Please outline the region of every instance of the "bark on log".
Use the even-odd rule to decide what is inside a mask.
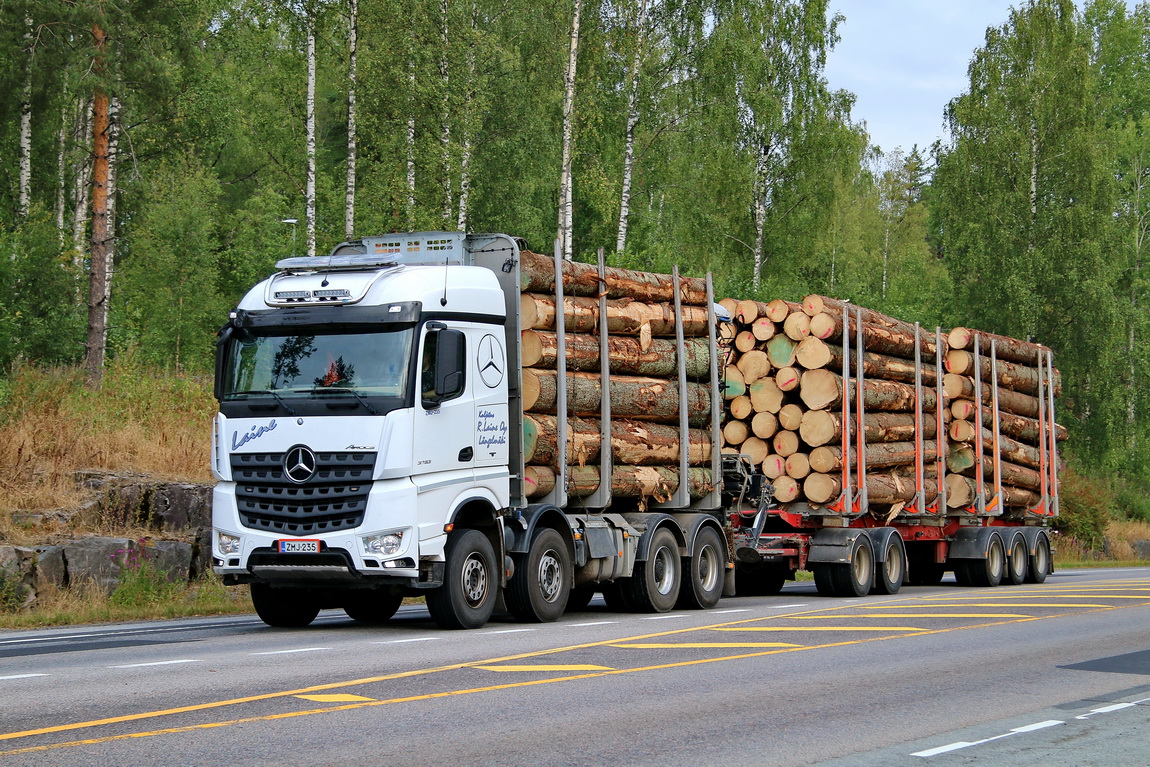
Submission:
[[[999,444],[1000,455],[1006,460],[1016,464],[1038,470],[1041,466],[1041,456],[1039,448],[1016,440],[1004,435],[1000,435]],[[959,440],[952,435],[956,430],[952,423],[950,428],[951,438],[958,444],[952,445],[952,454],[958,449],[965,447],[974,440],[974,425],[968,422],[963,422],[967,426],[958,428],[959,435],[966,438]],[[984,454],[991,454],[993,450],[993,438],[990,429],[983,427],[983,442]]]
[[[864,377],[897,381],[913,385],[915,381],[915,368],[913,360],[872,352],[864,352],[862,357]],[[935,386],[937,379],[933,356],[928,360],[923,358],[922,371],[922,381],[924,386]],[[842,347],[834,344],[828,344],[830,363],[827,367],[833,371],[842,371]],[[852,351],[850,373],[855,376],[857,362],[856,352]]]
[[[608,353],[611,372],[625,375],[677,377],[675,342],[667,339],[654,339],[647,349],[642,349],[637,338],[613,337],[608,339]],[[557,360],[558,345],[556,332],[527,330],[522,332],[522,363],[526,367],[554,368]],[[583,334],[568,334],[566,338],[568,370],[598,371],[600,367],[599,338]],[[685,340],[684,346],[687,374],[696,378],[709,374],[709,352],[707,339],[691,338]]]
[[[1040,437],[1038,420],[1004,412],[999,413],[1000,433],[1017,440],[1037,445]],[[949,433],[952,440],[960,442],[969,442],[974,441],[976,425],[972,421],[960,420],[955,420],[950,424]],[[992,427],[993,419],[989,408],[983,408],[983,427]],[[1067,432],[1064,426],[1055,423],[1056,439],[1060,441],[1067,439]]]
[[[1032,395],[1036,395],[1038,391],[1038,369],[1012,362],[999,360],[997,364],[999,386]],[[945,367],[949,373],[972,376],[974,372],[974,353],[962,350],[950,350],[945,357]],[[980,357],[981,376],[983,382],[989,383],[991,379],[991,361],[988,354]],[[1061,393],[1061,373],[1055,368],[1054,372],[1055,396]]]
[[[1044,355],[1052,350],[1042,345],[984,331],[963,327],[956,327],[946,335],[950,349],[973,350],[975,338],[979,339],[980,352],[989,357],[992,341],[996,344],[996,357],[1000,359],[1037,367],[1040,354]]]
[[[759,379],[749,386],[747,393],[750,398],[755,412],[760,413],[778,413],[782,406],[785,395],[776,382],[777,379],[765,378]]]
[[[914,480],[908,480],[895,474],[875,474],[867,476],[866,483],[868,502],[878,504],[890,504],[910,501],[915,497],[916,489]],[[841,481],[839,476],[813,473],[804,482],[804,492],[810,502],[821,504],[833,500],[841,494]],[[930,478],[924,478],[924,488],[928,504],[937,496],[937,480]]]
[[[563,261],[562,266],[564,295],[596,296],[605,290],[608,298],[618,299],[625,298],[651,303],[674,302],[673,276],[607,267],[605,283],[600,283],[597,266],[573,261]],[[550,294],[555,294],[555,266],[553,257],[520,251],[521,291]],[[681,303],[705,307],[707,300],[706,281],[699,278],[680,277]]]
[[[611,422],[611,443],[613,462],[622,465],[646,466],[677,464],[679,457],[679,430],[674,426],[624,419]],[[526,414],[524,421],[524,456],[527,463],[555,466],[558,456],[558,425],[556,416],[540,414]],[[601,445],[600,424],[598,420],[570,418],[568,422],[567,461],[573,465],[585,465],[599,460]],[[711,451],[711,434],[704,429],[689,429],[688,461],[693,465],[700,465],[710,461]]]
[[[975,481],[965,476],[957,474],[948,474],[945,479],[947,494],[947,507],[952,508],[960,508],[973,505],[977,490]],[[1039,503],[1040,495],[1032,490],[1003,485],[1003,505],[1007,507],[1022,508],[1034,507]],[[984,490],[988,502],[993,496],[993,488],[987,484]]]
[[[649,304],[629,299],[608,299],[607,304],[607,328],[609,333],[620,335],[639,335],[645,325],[653,336],[674,336],[676,332],[674,306],[667,303]],[[599,326],[599,310],[598,299],[593,297],[564,296],[565,329],[571,333],[597,333]],[[520,299],[521,329],[555,330],[555,297],[522,292]],[[708,328],[708,313],[704,307],[682,306],[683,328],[685,337],[706,337]]]
[[[863,389],[863,399],[866,411],[913,411],[915,404],[915,388],[907,384],[879,379],[865,379]],[[807,371],[802,374],[800,385],[800,398],[809,409],[816,410],[836,407],[841,403],[842,391],[842,377],[824,369]],[[935,407],[936,397],[933,389],[923,387],[922,392],[922,407],[928,412]]]
[[[1001,387],[999,387],[999,401],[1000,409],[1019,415],[1035,418],[1038,416],[1039,407],[1037,398],[1024,393]],[[974,382],[972,378],[947,372],[943,378],[943,388],[947,397],[952,400],[960,398],[971,400],[975,398]],[[988,405],[992,402],[993,392],[990,384],[984,381],[982,385],[983,402]]]
[[[640,377],[612,376],[610,380],[609,393],[613,417],[640,418],[657,422],[677,424],[679,417],[679,398],[677,381]],[[556,413],[557,383],[557,371],[525,368],[523,372],[523,410],[551,414]],[[597,374],[576,372],[567,374],[568,413],[575,416],[599,417],[602,380]],[[711,399],[708,385],[688,383],[686,403],[689,424],[693,427],[704,427],[710,420]]]
[[[913,360],[915,347],[913,325],[906,329],[898,329],[886,326],[867,323],[864,319],[863,328],[863,342],[864,350]],[[822,313],[811,319],[811,335],[830,342],[842,342],[842,317],[832,313]],[[934,333],[922,332],[920,345],[923,361],[934,361],[936,345]],[[855,321],[853,317],[849,321],[850,339],[853,347],[856,338]],[[943,345],[945,353],[947,347],[944,338]]]
[[[915,434],[915,421],[913,413],[872,412],[864,414],[864,438],[867,443],[913,441]],[[805,411],[798,430],[803,442],[811,447],[815,447],[838,442],[842,437],[841,414],[830,411]],[[923,439],[934,439],[937,433],[937,423],[932,414],[924,414],[922,421]],[[853,419],[850,430],[852,438],[855,434],[855,427]]]
[[[1002,483],[1033,490],[1041,490],[1041,476],[1038,471],[1001,459]],[[951,449],[947,459],[947,466],[949,471],[973,476],[976,468],[974,450],[970,446],[962,445]],[[992,456],[984,455],[981,461],[985,480],[992,481],[994,469]]]
[[[668,500],[676,491],[679,481],[679,471],[675,468],[650,466],[646,467],[628,466],[618,466],[613,469],[611,480],[611,493],[619,498],[652,498],[656,500]],[[541,466],[526,466],[524,481],[525,494],[530,499],[542,497],[554,489],[557,476],[553,468]],[[598,490],[599,480],[598,467],[569,466],[568,471],[568,493],[574,497],[586,497]],[[691,468],[688,479],[690,498],[700,498],[710,491],[712,486],[709,468]]]
[[[841,326],[842,310],[844,306],[848,307],[852,321],[857,310],[861,309],[861,315],[864,325],[873,325],[913,336],[914,330],[914,324],[889,316],[877,311],[858,306],[855,304],[823,296],[812,295],[804,299],[803,306],[807,306],[809,301],[813,309],[817,298],[821,305],[820,311],[836,319]],[[811,315],[812,319],[821,312],[816,312]],[[932,340],[934,333],[930,333]]]
[[[914,442],[894,442],[892,443],[868,443],[865,451],[866,465],[868,473],[873,469],[913,464],[916,457]],[[842,449],[836,446],[825,445],[813,449],[808,456],[813,471],[827,473],[840,470],[842,466]],[[923,444],[923,461],[935,460],[939,442],[927,439]],[[849,453],[849,460],[853,468],[857,466],[857,451],[852,447]]]

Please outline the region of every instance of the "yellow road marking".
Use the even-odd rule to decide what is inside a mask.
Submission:
[[[423,701],[470,694],[497,691],[631,673],[686,667],[786,653],[841,647],[888,640],[895,637],[875,637],[816,645],[771,649],[759,652],[686,661],[628,669],[621,669],[461,690],[454,690],[386,700],[376,700],[318,709],[250,717],[238,719],[35,746],[0,752],[0,756],[40,752],[64,748],[201,730],[251,723],[338,712],[396,703]],[[1055,615],[930,630],[922,629],[918,633],[896,637],[903,638],[948,633],[1015,623],[1045,620],[1070,615]],[[735,631],[743,629],[724,627],[761,620],[756,618],[732,623],[663,632],[633,639],[670,635],[709,629]],[[91,726],[105,721],[78,723],[35,731],[0,735],[0,740]],[[608,640],[599,642],[524,654],[511,659],[535,656],[594,646],[609,646],[625,640]],[[369,681],[386,681],[392,678],[406,677],[448,668],[442,667],[377,678]],[[117,718],[112,721],[126,721],[178,711],[173,708],[167,712],[155,712]],[[303,691],[252,696],[251,700],[262,700],[296,694]],[[187,707],[183,710],[201,710],[230,703],[218,702]],[[332,683],[321,687],[327,689],[367,682],[358,680],[351,683]],[[458,664],[449,668],[464,668],[474,664]]]
[[[501,665],[497,666],[491,665],[476,666],[475,668],[491,671],[504,672],[543,671],[591,671],[614,670],[610,667],[583,664],[585,665]]]
[[[333,703],[344,702],[352,702],[373,701],[378,699],[349,694],[328,694],[324,695],[300,695],[295,697],[315,702]]]
[[[796,627],[778,626],[769,626],[767,627],[749,627],[719,628],[713,629],[719,631],[771,631],[775,632],[788,631],[930,631],[921,627],[897,626],[801,626]],[[820,618],[838,617],[836,616],[812,616]],[[855,617],[870,617],[868,616],[841,616],[846,618]],[[899,615],[898,617],[908,617]]]
[[[869,618],[942,618],[946,617],[961,618],[1026,618],[1034,616],[1022,614],[1002,613],[879,613],[875,614],[826,616],[822,615],[814,616],[796,616],[792,619],[799,620],[846,619]]]
[[[742,643],[715,642],[711,643],[670,643],[662,644],[650,643],[628,644],[615,644],[610,647],[625,649],[705,649],[718,648],[724,649],[743,648],[764,648],[768,647],[783,648],[795,648],[803,646],[786,643],[756,642]]]

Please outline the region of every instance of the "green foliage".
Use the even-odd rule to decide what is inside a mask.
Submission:
[[[6,570],[0,570],[0,613],[15,612],[23,607],[28,596],[29,590],[19,573]]]
[[[1116,497],[1104,481],[1092,478],[1074,471],[1067,471],[1062,476],[1060,492],[1060,516],[1055,520],[1054,528],[1062,534],[1073,538],[1086,549],[1092,551],[1102,550],[1105,528],[1116,505]]]
[[[109,598],[110,604],[115,607],[156,607],[170,603],[178,599],[188,587],[184,580],[171,579],[170,575],[159,568],[156,561],[144,541],[140,541],[137,546],[121,552],[119,582]]]

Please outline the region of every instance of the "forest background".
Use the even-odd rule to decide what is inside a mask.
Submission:
[[[967,325],[1048,344],[1065,378],[1060,417],[1069,427],[1071,466],[1133,514],[1150,520],[1150,322],[1145,261],[1150,205],[1150,7],[1113,0],[1025,0],[971,54],[969,86],[946,107],[947,141],[881,153],[851,114],[853,94],[830,88],[822,71],[842,19],[814,0],[378,0],[0,0],[0,218],[0,423],[19,419],[44,371],[86,370],[88,406],[113,395],[105,373],[129,364],[137,386],[195,391],[182,398],[201,410],[205,452],[210,426],[210,369],[216,331],[245,290],[285,256],[327,251],[343,239],[398,230],[500,231],[524,237],[535,249],[589,261],[601,246],[614,266],[715,275],[719,295],[766,299],[818,293],[841,297],[928,327]],[[9,440],[4,461],[38,470]],[[206,475],[207,456],[187,473]]]

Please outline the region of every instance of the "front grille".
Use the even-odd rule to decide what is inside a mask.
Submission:
[[[241,524],[248,528],[293,536],[308,535],[354,528],[362,523],[372,482],[376,453],[316,452],[316,472],[312,478],[301,484],[292,483],[283,473],[284,453],[232,454],[231,463]]]

